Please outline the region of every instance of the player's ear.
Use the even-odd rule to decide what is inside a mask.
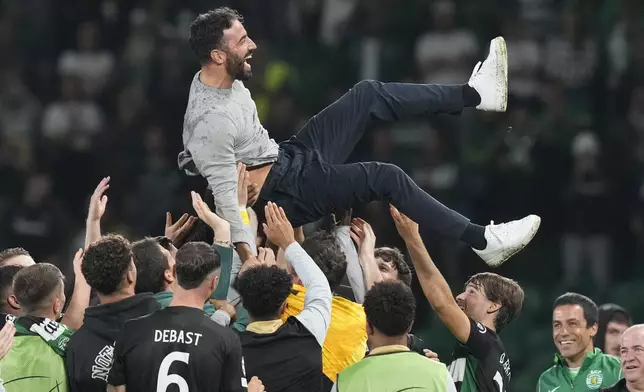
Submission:
[[[164,273],[164,278],[165,282],[169,285],[173,283],[176,279],[176,277],[174,273],[174,265],[173,267],[165,270]]]
[[[11,295],[7,298],[7,302],[10,307],[15,310],[20,310],[21,308],[20,304],[19,304],[15,295]]]
[[[598,324],[596,323],[590,327],[590,334],[591,338],[595,337],[597,335],[598,329]]]
[[[488,308],[487,307],[487,312],[488,314],[492,314],[497,312],[500,310],[501,306],[501,304],[493,302],[490,302]]]
[[[132,261],[126,275],[126,278],[129,284],[134,284],[136,281],[136,272],[137,274],[136,266],[133,261]]]

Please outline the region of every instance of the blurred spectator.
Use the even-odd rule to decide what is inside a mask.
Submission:
[[[451,84],[460,84],[465,82],[472,71],[471,66],[479,52],[478,44],[475,36],[472,32],[456,25],[456,3],[451,0],[441,0],[433,3],[432,8],[433,21],[435,29],[430,31],[419,37],[416,44],[415,57],[421,80],[426,83]]]
[[[6,212],[2,220],[1,227],[4,234],[2,241],[2,248],[20,246],[29,250],[35,260],[46,261],[56,253],[61,247],[61,242],[64,237],[66,224],[64,215],[51,196],[51,178],[45,174],[37,174],[32,176],[27,180],[21,204]]]
[[[569,186],[566,194],[567,208],[567,218],[566,233],[563,238],[563,246],[564,280],[568,288],[575,288],[580,281],[582,268],[586,261],[590,263],[590,269],[596,290],[602,292],[607,289],[610,282],[610,262],[612,247],[612,240],[610,236],[610,210],[606,206],[610,206],[610,183],[600,163],[601,144],[596,135],[590,132],[581,132],[574,140],[572,145],[573,165]]]
[[[526,100],[537,98],[540,93],[541,86],[539,77],[543,64],[542,49],[538,41],[532,36],[528,32],[514,17],[508,17],[504,23],[504,30],[503,34],[506,38],[508,54],[508,64],[509,72],[512,76],[512,81],[509,85],[509,92],[512,97],[517,99]]]
[[[40,104],[23,83],[18,72],[14,70],[10,70],[2,75],[2,91],[0,94],[0,130],[5,141],[9,140],[17,142],[21,145],[26,145],[32,142],[36,125],[39,119],[41,108]]]
[[[80,25],[77,32],[77,49],[68,51],[62,53],[58,62],[58,71],[61,76],[74,76],[80,78],[83,84],[84,91],[90,96],[94,96],[101,92],[110,78],[114,65],[114,59],[113,54],[108,51],[101,49],[100,34],[100,27],[98,23],[93,21],[87,21]]]
[[[625,330],[633,324],[630,314],[623,308],[618,305],[609,303],[599,306],[598,331],[594,338],[594,345],[605,353],[619,357],[620,353],[621,338]]]
[[[62,145],[69,145],[78,150],[90,149],[91,137],[100,131],[103,126],[103,117],[100,108],[93,102],[83,97],[81,80],[75,77],[64,77],[61,82],[61,95],[59,100],[52,103],[46,107],[42,125],[44,137]]]
[[[599,65],[599,50],[595,41],[589,36],[585,34],[583,22],[579,13],[572,9],[568,9],[560,14],[561,20],[561,33],[552,37],[546,42],[545,53],[545,66],[546,76],[553,80],[560,82],[566,89],[578,114],[583,116],[588,115],[591,109],[590,104],[590,85]]]

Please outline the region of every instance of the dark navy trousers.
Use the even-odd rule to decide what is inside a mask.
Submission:
[[[280,154],[269,174],[260,194],[260,204],[273,201],[283,208],[294,227],[314,222],[331,213],[376,200],[390,203],[419,224],[450,237],[458,239],[469,223],[468,219],[439,202],[416,185],[404,171],[395,165],[377,162],[345,163],[350,154],[367,129],[379,121],[394,121],[411,119],[441,113],[460,113],[464,108],[462,86],[386,83],[375,81],[361,81],[339,99],[309,120],[296,136],[280,144]]]

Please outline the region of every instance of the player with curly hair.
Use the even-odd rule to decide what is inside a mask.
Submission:
[[[129,241],[120,235],[107,234],[91,244],[85,252],[81,266],[82,272],[88,284],[96,291],[100,301],[99,305],[88,307],[85,311],[84,324],[72,337],[68,346],[66,365],[71,392],[79,392],[93,390],[106,390],[107,380],[113,358],[114,343],[127,320],[147,315],[161,308],[151,293],[135,294],[135,287],[137,283],[137,270],[133,261],[132,247]]]

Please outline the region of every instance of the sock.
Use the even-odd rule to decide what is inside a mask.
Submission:
[[[481,102],[481,98],[478,92],[472,87],[467,84],[462,85],[463,102],[465,107],[474,107],[478,106]]]
[[[485,238],[485,227],[471,223],[470,223],[462,234],[460,239],[468,244],[475,249],[480,250],[484,250],[487,246],[487,241]]]

